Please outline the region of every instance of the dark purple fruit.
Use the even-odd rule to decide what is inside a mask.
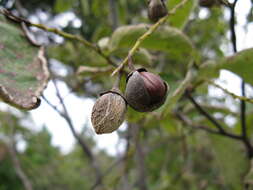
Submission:
[[[206,8],[210,8],[214,6],[215,5],[217,5],[217,0],[199,0],[199,6],[206,7]]]
[[[148,16],[151,21],[156,22],[161,18],[165,16],[167,14],[167,10],[166,6],[164,2],[164,0],[149,0],[148,3]]]
[[[167,95],[168,86],[167,85],[159,76],[152,73],[148,72],[144,69],[139,69],[135,71],[134,71],[128,76],[127,81],[126,89],[125,93],[125,97],[129,105],[137,111],[142,112],[150,112],[158,108],[165,102]]]

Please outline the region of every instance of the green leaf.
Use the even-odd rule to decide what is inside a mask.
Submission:
[[[80,65],[91,66],[107,66],[105,59],[98,55],[95,51],[91,51],[91,50],[79,43],[76,44],[70,41],[68,41],[63,44],[59,45],[51,46],[47,47],[47,54],[52,58],[56,59],[60,61],[64,64],[69,65],[72,67],[76,68],[80,66]],[[78,51],[75,50],[78,49]]]
[[[60,13],[68,10],[72,8],[74,3],[75,3],[76,0],[56,0],[54,8],[55,12]]]
[[[145,49],[140,48],[133,56],[133,59],[135,63],[135,65],[137,64],[150,66],[151,64],[152,66],[152,57],[150,53]],[[128,55],[128,51],[125,49],[119,49],[117,50],[116,50],[110,54],[111,56],[120,57],[126,57]]]
[[[186,89],[193,81],[196,77],[197,73],[192,69],[191,70],[190,68],[185,77],[182,81],[178,81],[176,84],[175,82],[169,86],[172,87],[169,91],[168,96],[166,100],[166,101],[161,109],[162,109],[162,114],[163,116],[167,116],[167,114],[171,111],[173,107],[183,95]]]
[[[0,41],[0,98],[7,103],[12,105],[18,108],[27,110],[32,109],[38,107],[40,102],[39,97],[43,90],[46,86],[49,76],[49,72],[47,66],[47,62],[44,55],[44,48],[35,46],[30,42],[28,40],[21,29],[13,25],[2,17],[0,15],[0,34],[1,32]]]
[[[252,76],[253,70],[252,63],[253,65],[253,48],[252,48],[240,52],[232,56],[222,59],[220,63],[223,69],[226,69],[231,71],[235,73],[241,77],[247,82],[253,84],[253,80]]]
[[[208,77],[216,75],[220,69],[226,69],[232,72],[233,72],[241,77],[245,80],[245,82],[253,84],[253,79],[252,75],[253,71],[252,69],[253,59],[253,48],[250,48],[237,53],[231,56],[223,58],[219,60],[215,61],[209,61],[202,65],[202,69],[201,74],[204,77]]]
[[[184,27],[188,20],[190,15],[195,7],[196,7],[197,3],[197,1],[195,0],[188,0],[188,2],[181,8],[177,10],[175,14],[170,16],[168,20],[169,24],[174,27],[182,29]],[[171,0],[167,1],[167,6],[169,9],[169,11],[173,9],[179,2],[178,0]]]
[[[149,36],[142,42],[141,47],[151,50],[163,51],[168,53],[170,60],[177,61],[181,64],[186,65],[193,60],[195,52],[192,44],[190,40],[178,29],[166,26],[161,26],[159,29]],[[110,41],[110,47],[111,51],[115,51],[116,49],[123,48],[130,48],[134,45],[138,38],[146,32],[150,26],[146,24],[137,24],[139,25],[123,26],[117,29],[113,34]]]
[[[249,168],[250,163],[249,159],[247,159],[245,152],[241,144],[234,140],[229,138],[226,138],[215,135],[209,135],[215,155],[215,159],[216,163],[220,170],[221,176],[225,183],[225,184],[230,186],[229,190],[230,189],[243,189],[243,180],[248,171],[248,166]]]

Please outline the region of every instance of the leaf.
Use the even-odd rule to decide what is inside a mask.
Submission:
[[[225,69],[229,70],[235,73],[241,77],[247,82],[253,84],[252,72],[253,72],[252,68],[253,60],[253,48],[249,49],[247,49],[240,52],[232,56],[222,59],[220,63],[222,68]]]
[[[152,65],[152,58],[151,54],[145,49],[141,48],[133,55],[133,59],[136,66],[136,64],[145,65],[150,65],[148,66]],[[120,57],[126,57],[128,55],[128,51],[125,49],[119,49],[117,50],[116,50],[110,54],[111,56]]]
[[[5,102],[9,104],[18,108],[28,110],[33,109],[39,106],[40,101],[39,97],[43,90],[46,86],[49,78],[49,72],[47,66],[47,62],[44,55],[44,48],[32,45],[25,36],[22,30],[12,24],[0,16],[0,34],[1,32],[0,41],[0,98]]]
[[[192,44],[190,40],[178,29],[166,26],[161,26],[159,29],[149,36],[142,42],[141,47],[152,50],[162,51],[167,52],[171,60],[177,61],[181,64],[185,65],[192,61],[194,57],[195,52]],[[146,32],[151,25],[145,24],[137,24],[139,25],[123,26],[117,29],[113,34],[110,40],[109,44],[111,51],[121,48],[130,48],[134,45],[138,38]]]
[[[56,0],[54,8],[55,12],[59,13],[64,12],[72,8],[72,7],[75,2],[75,0]]]
[[[226,138],[215,135],[209,135],[215,155],[215,160],[217,165],[220,169],[222,177],[222,178],[225,182],[225,184],[230,185],[231,189],[243,189],[243,180],[248,171],[248,168],[250,164],[249,160],[243,152],[245,152],[241,144],[234,140],[229,138]]]
[[[195,0],[188,0],[188,2],[181,8],[177,10],[175,14],[170,16],[168,20],[168,21],[170,25],[171,26],[182,29],[184,27],[188,20],[190,15],[195,7],[196,7],[197,3],[197,1]],[[167,6],[169,9],[169,11],[173,9],[179,2],[178,0],[171,0],[167,1]]]
[[[79,67],[80,65],[91,66],[107,66],[105,59],[100,56],[98,56],[96,52],[92,51],[86,47],[81,44],[78,43],[76,44],[70,41],[63,43],[65,44],[51,46],[47,48],[47,52],[49,56],[50,57],[56,59],[60,61],[64,64],[69,65],[73,67]],[[78,49],[78,51],[75,50]]]
[[[172,87],[169,92],[168,96],[165,103],[164,104],[162,108],[162,115],[163,117],[167,117],[167,116],[172,109],[173,107],[183,95],[186,89],[192,82],[196,77],[196,73],[193,69],[189,69],[189,70],[186,75],[184,79],[183,80],[178,82],[179,83],[174,83],[170,86]]]
[[[252,72],[253,72],[252,68],[253,60],[253,48],[250,48],[237,53],[231,56],[223,58],[219,60],[212,60],[207,62],[201,66],[201,73],[202,77],[211,77],[217,74],[220,69],[226,69],[232,72],[233,72],[241,77],[245,80],[245,82],[253,84]]]

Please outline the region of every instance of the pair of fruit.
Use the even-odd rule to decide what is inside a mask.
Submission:
[[[143,68],[139,69],[135,69],[128,75],[125,93],[124,97],[116,84],[111,90],[102,94],[95,104],[92,111],[91,121],[94,128],[97,134],[110,133],[116,130],[121,125],[124,120],[127,108],[127,104],[137,111],[142,112],[149,112],[153,111],[161,106],[165,102],[167,94],[168,88],[167,84],[162,80],[159,76],[149,72]]]

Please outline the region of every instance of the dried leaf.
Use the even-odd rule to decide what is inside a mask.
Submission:
[[[24,33],[21,28],[15,25],[10,21],[9,21],[2,16],[0,16],[0,84],[0,98],[5,102],[20,109],[30,110],[38,107],[40,103],[39,97],[46,86],[49,78],[49,73],[47,65],[47,61],[45,57],[45,52],[44,47],[38,47],[34,45],[29,41]]]

